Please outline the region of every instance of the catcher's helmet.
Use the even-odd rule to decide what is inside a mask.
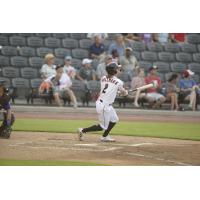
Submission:
[[[113,62],[111,63],[106,66],[106,70],[109,75],[113,75],[117,74],[117,70],[119,67],[117,63]]]

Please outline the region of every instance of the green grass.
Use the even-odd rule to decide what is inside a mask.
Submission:
[[[114,135],[141,136],[148,137],[171,138],[182,139],[196,140],[200,140],[200,124],[196,123],[173,123],[139,122],[128,122],[120,121],[114,128],[111,133]],[[98,122],[87,120],[63,120],[31,119],[17,119],[14,125],[14,131],[34,131],[51,132],[72,133],[76,132],[78,127],[86,127]]]
[[[0,159],[0,166],[101,166],[101,164],[91,163],[83,162],[67,161],[53,161],[47,160],[49,161],[41,160],[14,160],[4,159]]]

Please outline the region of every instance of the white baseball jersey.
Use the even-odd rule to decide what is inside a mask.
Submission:
[[[114,76],[111,78],[106,77],[108,76],[103,76],[100,81],[101,83],[101,90],[99,98],[100,99],[104,102],[108,104],[112,104],[114,101],[116,97],[118,90],[120,91],[124,90],[123,86],[123,82],[121,80]]]

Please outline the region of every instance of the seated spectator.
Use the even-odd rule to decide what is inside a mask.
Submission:
[[[142,41],[147,44],[153,42],[153,37],[152,33],[141,33],[140,36]]]
[[[87,36],[87,38],[93,39],[96,35],[97,36],[101,38],[101,40],[103,40],[107,38],[108,38],[108,34],[106,33],[88,33]]]
[[[83,67],[79,70],[79,76],[81,81],[86,82],[92,80],[96,80],[96,74],[94,70],[93,70],[91,65],[92,61],[92,60],[85,58],[87,59],[83,59],[82,63]]]
[[[121,34],[124,35],[124,40],[130,42],[130,43],[136,41],[140,41],[141,39],[140,34],[138,33],[129,33],[125,34]]]
[[[70,77],[65,73],[63,73],[63,67],[61,66],[57,66],[56,69],[56,75],[54,75],[46,79],[45,82],[49,82],[51,86],[54,98],[55,98],[55,101],[58,106],[61,106],[61,98],[65,98],[67,95],[68,94],[70,98],[73,103],[74,108],[77,108],[77,101],[75,96],[73,92],[70,88],[72,85],[72,83]]]
[[[112,54],[112,52],[114,49],[117,50],[119,56],[123,56],[125,52],[125,47],[124,40],[122,34],[116,34],[115,39],[115,41],[114,42],[110,44],[108,52],[110,54]]]
[[[196,83],[192,78],[191,76],[195,73],[190,70],[184,70],[182,74],[182,79],[180,79],[179,83],[181,95],[182,100],[189,100],[189,110],[191,110],[195,111],[196,109],[196,100],[197,94],[196,94],[198,91],[198,87]]]
[[[186,40],[186,34],[184,33],[171,33],[170,36],[171,41],[175,43],[184,43]]]
[[[102,59],[103,56],[104,58],[105,50],[105,45],[103,44],[101,39],[100,36],[96,35],[94,38],[94,42],[90,47],[90,55],[92,59],[96,59],[98,60]]]
[[[44,61],[45,59],[45,64],[42,66],[41,71],[40,69],[42,79],[45,79],[51,76],[56,74],[56,69],[55,71],[56,65],[55,67],[54,62],[55,56],[52,54],[48,54],[46,55]]]
[[[137,88],[145,85],[145,74],[143,69],[139,68],[138,70],[137,68],[137,76],[133,77],[131,84],[131,89],[135,89]],[[141,99],[147,99],[147,96],[145,92],[141,90],[137,90],[136,94],[133,96],[135,97],[134,104],[135,107],[140,107],[138,103],[138,100]]]
[[[114,62],[119,64],[119,55],[117,50],[115,49],[113,49],[111,53],[113,61]]]
[[[168,42],[169,40],[169,33],[155,33],[154,32],[153,37],[154,42],[158,42],[162,44],[164,44]]]
[[[72,57],[70,56],[66,56],[64,60],[64,64],[63,71],[65,73],[72,79],[74,79],[76,75],[76,71],[74,67],[71,66]]]
[[[122,66],[122,70],[126,72],[131,72],[133,75],[134,71],[138,65],[137,59],[136,58],[132,53],[133,51],[131,47],[127,47],[125,50],[125,55],[120,57],[119,60],[119,61]]]
[[[165,88],[166,96],[166,100],[169,100],[171,103],[171,110],[177,110],[179,109],[178,102],[178,94],[180,90],[177,86],[178,79],[178,75],[176,74],[172,74],[167,83],[166,84]]]
[[[97,77],[100,81],[101,77],[102,77],[106,75],[107,75],[106,68],[105,70],[106,66],[107,65],[112,62],[113,62],[113,60],[112,55],[107,55],[105,58],[104,62],[100,63],[97,67],[96,73],[97,75]]]
[[[157,74],[157,68],[158,70],[157,66],[154,66],[149,68],[149,74],[145,79],[146,84],[149,84],[153,82],[153,81],[157,81],[158,85],[157,88],[151,88],[147,89],[147,97],[150,104],[151,107],[152,105],[152,108],[159,108],[162,104],[163,103],[165,102],[166,98],[160,93],[159,92],[161,89],[161,80],[159,76]]]

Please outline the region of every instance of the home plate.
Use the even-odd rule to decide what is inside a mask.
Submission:
[[[93,147],[99,145],[97,144],[93,143],[95,144],[74,144],[74,146],[84,146]]]
[[[147,145],[155,145],[152,143],[141,143],[137,144],[133,144],[129,146],[136,147]]]

